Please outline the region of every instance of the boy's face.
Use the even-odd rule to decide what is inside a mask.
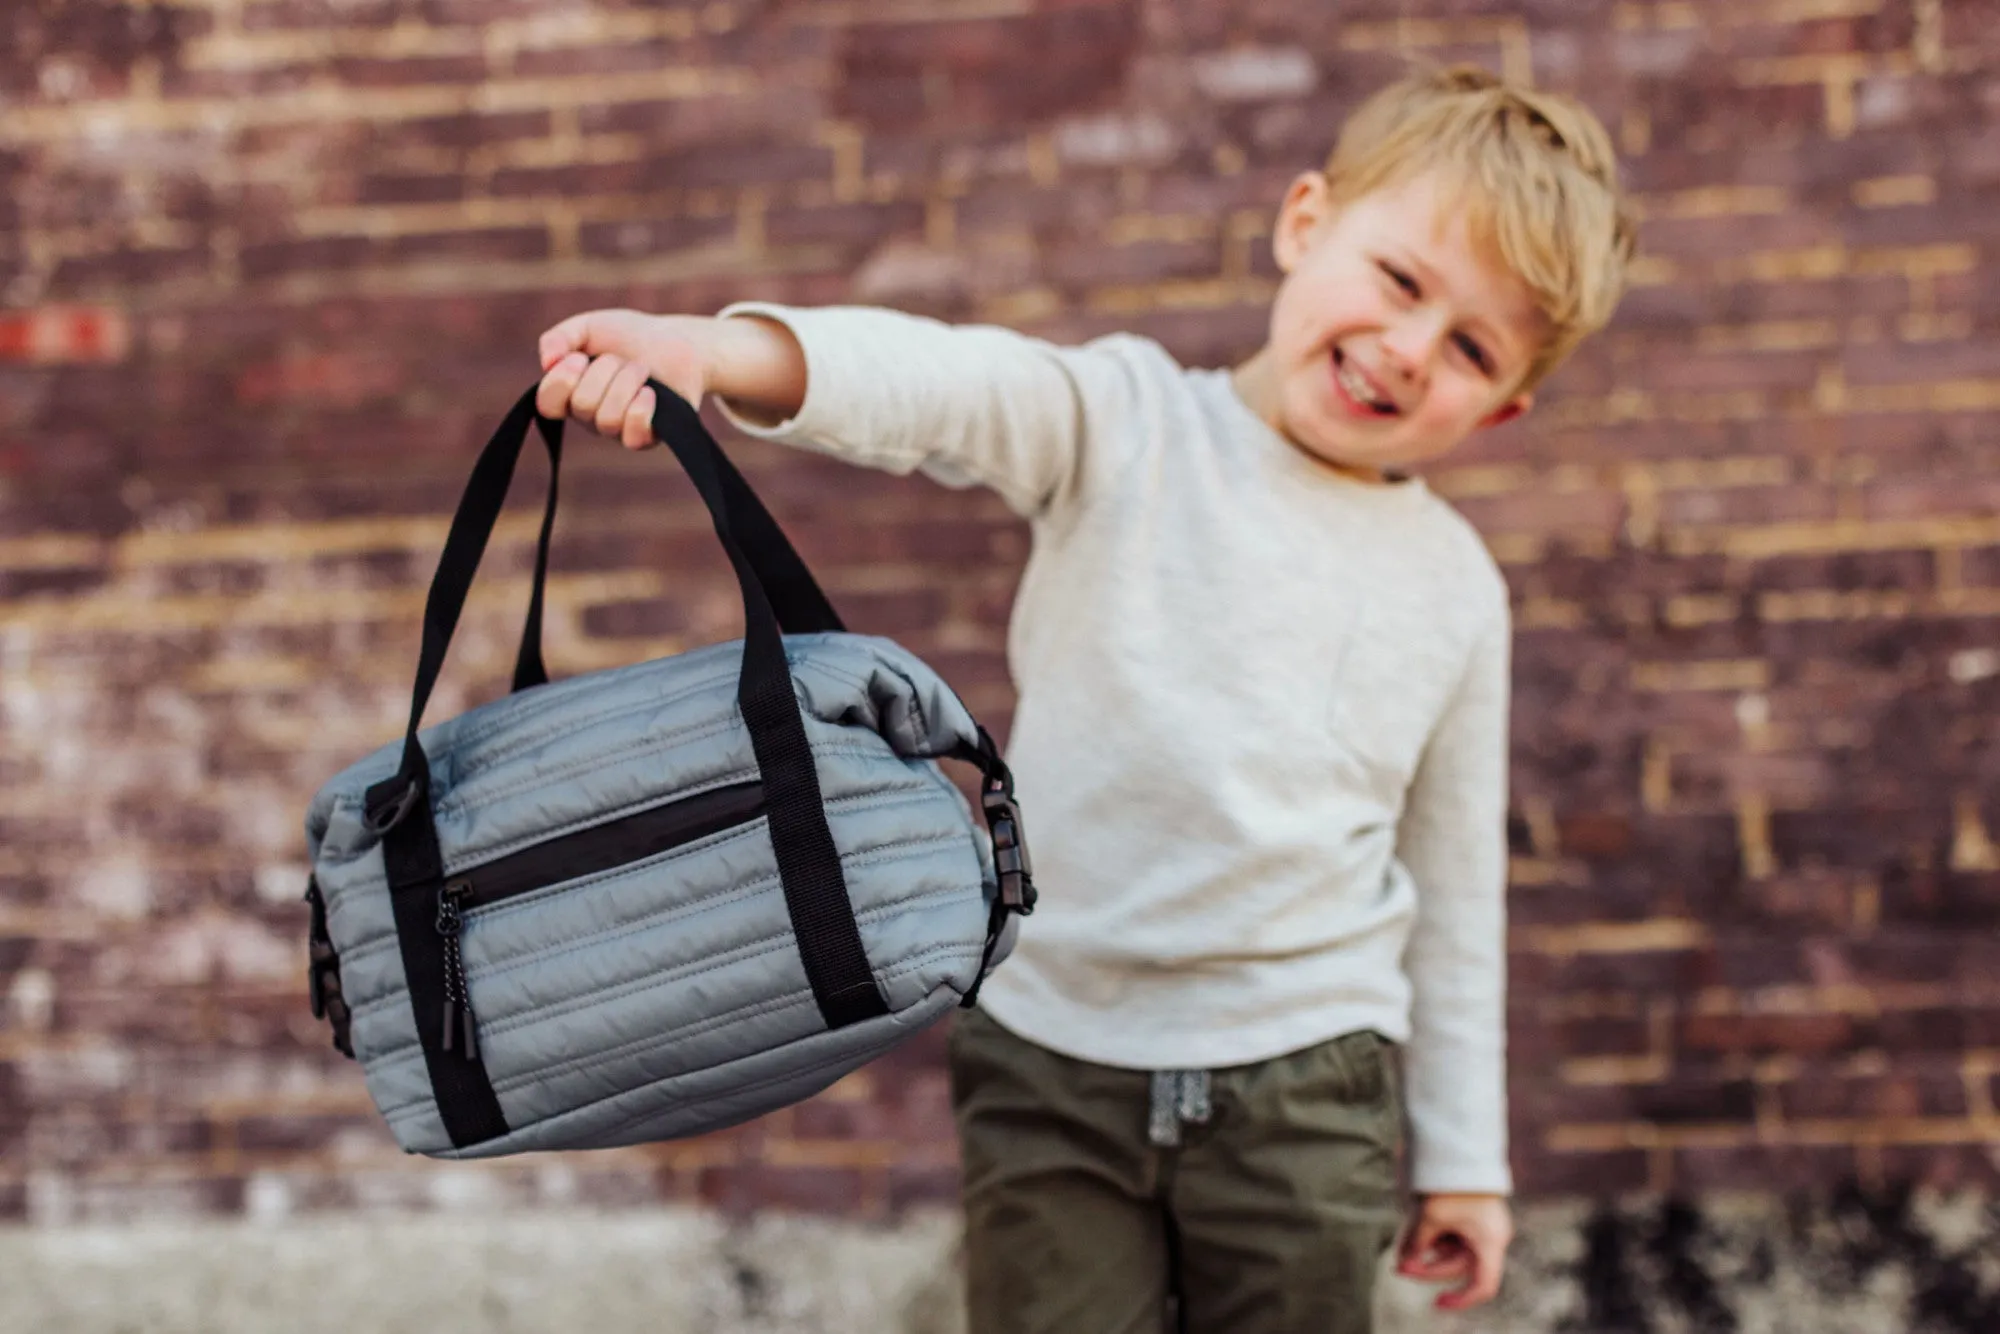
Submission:
[[[1265,363],[1243,388],[1251,406],[1298,446],[1342,470],[1375,475],[1446,454],[1475,430],[1525,412],[1532,395],[1515,390],[1540,349],[1544,322],[1530,290],[1488,247],[1477,245],[1434,178],[1423,174],[1336,205],[1320,172],[1295,180],[1279,216],[1273,249],[1285,277],[1274,301],[1268,345],[1258,359]]]

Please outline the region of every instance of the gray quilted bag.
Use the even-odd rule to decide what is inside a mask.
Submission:
[[[700,1134],[802,1100],[974,998],[1034,899],[1010,778],[990,738],[926,664],[888,640],[847,633],[795,551],[687,403],[656,383],[655,428],[696,483],[742,586],[744,639],[551,684],[542,663],[540,624],[562,431],[523,395],[475,464],[430,589],[407,734],[327,782],[308,813],[311,1004],[362,1068],[371,1096],[404,1150],[448,1158],[611,1146]],[[419,731],[423,713],[531,424],[545,441],[552,465],[529,611],[510,695]],[[983,778],[983,825],[934,761],[967,760]]]

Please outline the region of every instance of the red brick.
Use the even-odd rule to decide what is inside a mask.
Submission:
[[[706,141],[698,145],[664,151],[643,166],[645,181],[681,188],[760,185],[791,186],[810,181],[831,182],[833,159],[832,150],[808,144],[775,139],[734,143]]]
[[[26,1133],[29,1120],[27,1093],[23,1087],[18,1068],[13,1062],[0,1063],[0,1165],[4,1165],[13,1159]]]
[[[553,114],[544,108],[496,112],[467,112],[377,123],[372,129],[373,141],[384,146],[470,149],[499,144],[514,140],[547,137],[553,125]]]
[[[887,1205],[893,1216],[906,1210],[955,1206],[959,1202],[962,1182],[960,1173],[956,1165],[896,1165],[887,1170]]]
[[[1875,1118],[1907,1120],[1925,1117],[1951,1119],[1966,1115],[1966,1082],[1956,1070],[1946,1068],[1924,1072],[1860,1078],[1841,1078],[1824,1071],[1783,1084],[1779,1090],[1779,1106],[1788,1120]]]
[[[1563,1020],[1559,1025],[1562,1049],[1580,1057],[1620,1055],[1643,1055],[1650,1051],[1653,1046],[1649,1024],[1642,1018],[1597,1018]]]
[[[334,1115],[283,1115],[250,1117],[236,1122],[230,1129],[231,1141],[238,1151],[253,1154],[293,1153],[302,1154],[324,1151],[342,1135],[357,1128],[357,1117]]]
[[[1675,490],[1660,497],[1657,507],[1661,523],[1670,526],[1703,526],[1829,520],[1837,517],[1844,494],[1840,488],[1802,480],[1767,486]]]
[[[303,240],[266,242],[244,247],[238,255],[243,275],[252,280],[295,273],[355,268],[366,262],[377,249],[369,238],[349,235],[322,237]]]
[[[1848,551],[1827,555],[1770,557],[1759,560],[1749,567],[1748,586],[1757,591],[1888,591],[1925,592],[1937,587],[1937,559],[1933,551]]]
[[[378,249],[384,263],[437,258],[460,263],[479,260],[505,260],[520,261],[546,258],[552,249],[548,232],[541,226],[513,226],[407,235],[386,239]]]
[[[2000,1191],[2000,1163],[1996,1163],[1990,1139],[1972,1133],[1961,1143],[1889,1144],[1878,1151],[1882,1179],[1930,1189],[1949,1196],[1973,1191],[1988,1196]]]
[[[1086,288],[1103,285],[1201,277],[1213,274],[1219,269],[1219,246],[1213,241],[1181,242],[1149,242],[1112,246],[1093,241],[1081,244],[1053,247],[1046,262],[1046,275],[1053,282]]]
[[[579,232],[579,247],[585,255],[595,257],[637,257],[665,254],[680,250],[729,242],[737,235],[738,225],[735,217],[660,218],[586,224]]]
[[[33,309],[0,312],[0,363],[67,364],[113,362],[123,358],[130,343],[130,331],[124,311],[113,307],[51,305]]]
[[[1745,126],[1756,125],[1761,133],[1775,136],[1809,134],[1823,127],[1825,112],[1821,88],[1812,84],[1735,87],[1713,81],[1679,80],[1638,85],[1631,103],[1646,110],[1652,125],[1652,143],[1662,147],[1713,151],[1741,140]]]
[[[934,630],[943,619],[946,604],[944,594],[936,589],[901,593],[864,593],[840,590],[837,585],[827,591],[838,601],[844,619],[857,629],[865,629],[866,633],[902,638],[923,631]]]
[[[1879,344],[1844,349],[1841,362],[1843,372],[1850,385],[1922,383],[1935,380],[1974,379],[2000,377],[2000,339],[1989,338],[1934,344]]]
[[[385,26],[394,23],[406,7],[401,0],[284,0],[251,0],[242,9],[240,20],[246,31],[281,31],[291,29],[328,29],[350,25],[358,27]]]
[[[481,83],[489,77],[490,69],[483,52],[403,58],[343,57],[330,60],[320,66],[322,76],[329,74],[342,85],[354,88],[388,88]]]
[[[771,245],[838,243],[870,248],[889,237],[922,235],[927,211],[920,203],[902,202],[885,204],[858,204],[776,209],[767,213],[764,220],[764,238]]]
[[[587,635],[594,637],[634,637],[680,634],[688,628],[689,621],[686,609],[672,602],[657,599],[638,602],[620,602],[601,604],[586,609],[582,618],[582,628]]]
[[[1712,260],[1733,258],[1754,251],[1799,249],[1836,243],[1840,238],[1839,230],[1826,219],[1804,211],[1699,217],[1662,217],[1650,219],[1640,229],[1640,245],[1645,253],[1672,259]]]
[[[1659,1083],[1630,1086],[1629,1102],[1632,1115],[1656,1125],[1749,1123],[1756,1118],[1757,1100],[1755,1087],[1745,1078],[1715,1080],[1675,1077]]]
[[[1823,1194],[1856,1176],[1855,1150],[1845,1146],[1791,1146],[1776,1144],[1734,1147],[1689,1146],[1675,1149],[1671,1155],[1670,1188],[1674,1192],[1699,1194],[1740,1189],[1743,1182],[1754,1181],[1767,1189],[1783,1192],[1810,1192]]]
[[[518,77],[541,78],[620,74],[654,71],[687,58],[686,43],[672,39],[650,39],[595,46],[563,46],[546,50],[527,49],[516,53],[510,63],[510,72]]]
[[[1515,1151],[1516,1169],[1524,1179],[1533,1181],[1538,1190],[1558,1195],[1591,1198],[1610,1198],[1645,1189],[1651,1184],[1648,1153],[1636,1149],[1557,1153],[1525,1146]]]
[[[1848,245],[1860,247],[1922,246],[1977,241],[1989,243],[2000,235],[2000,222],[1981,203],[1945,198],[1931,204],[1886,208],[1849,210],[1841,220],[1841,235]]]
[[[301,92],[311,87],[318,75],[320,66],[308,63],[289,63],[280,65],[189,68],[170,64],[161,73],[161,91],[165,96],[183,100],[270,97]]]
[[[1968,1001],[1964,1007],[1886,1011],[1872,1021],[1871,1026],[1883,1046],[1896,1052],[1931,1052],[1946,1053],[2000,1044],[2000,1008]]]
[[[1963,552],[1960,558],[1962,576],[1968,584],[1983,586],[2000,586],[2000,546],[1973,548]]]
[[[354,183],[350,203],[386,205],[449,202],[461,201],[469,194],[469,181],[461,174],[402,173],[369,175]]]
[[[1105,89],[1116,87],[1140,40],[1137,11],[1116,0],[1083,0],[1027,18],[936,24],[884,23],[848,28],[838,58],[837,113],[873,128],[907,127],[926,114],[944,114],[957,122],[1034,121],[1095,104]],[[929,105],[921,83],[925,70],[935,70],[946,76],[944,105]]]
[[[1757,1054],[1807,1053],[1845,1050],[1855,1037],[1855,1021],[1841,1014],[1737,1014],[1696,1014],[1681,1021],[1679,1041],[1687,1050]]]

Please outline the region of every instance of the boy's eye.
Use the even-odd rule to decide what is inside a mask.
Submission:
[[[1482,374],[1490,374],[1491,369],[1490,359],[1481,345],[1469,335],[1460,334],[1453,336],[1460,349]]]
[[[1416,281],[1408,273],[1385,261],[1378,264],[1381,270],[1399,287],[1409,296],[1416,297],[1420,295],[1420,290]]]

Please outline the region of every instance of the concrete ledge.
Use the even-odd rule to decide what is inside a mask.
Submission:
[[[926,1213],[890,1227],[771,1215],[739,1223],[701,1212],[653,1210],[624,1213],[557,1212],[306,1217],[275,1222],[201,1221],[0,1230],[0,1334],[441,1334],[588,1329],[591,1334],[842,1334],[963,1334],[953,1216]],[[1451,1320],[1431,1314],[1426,1290],[1392,1279],[1382,1286],[1380,1334],[1656,1334],[1709,1330],[1749,1334],[1985,1334],[2000,1332],[2000,1204],[1977,1196],[1867,1198],[1851,1192],[1808,1203],[1744,1197],[1694,1207],[1648,1202],[1615,1209],[1557,1204],[1526,1208],[1504,1298],[1490,1310]]]

